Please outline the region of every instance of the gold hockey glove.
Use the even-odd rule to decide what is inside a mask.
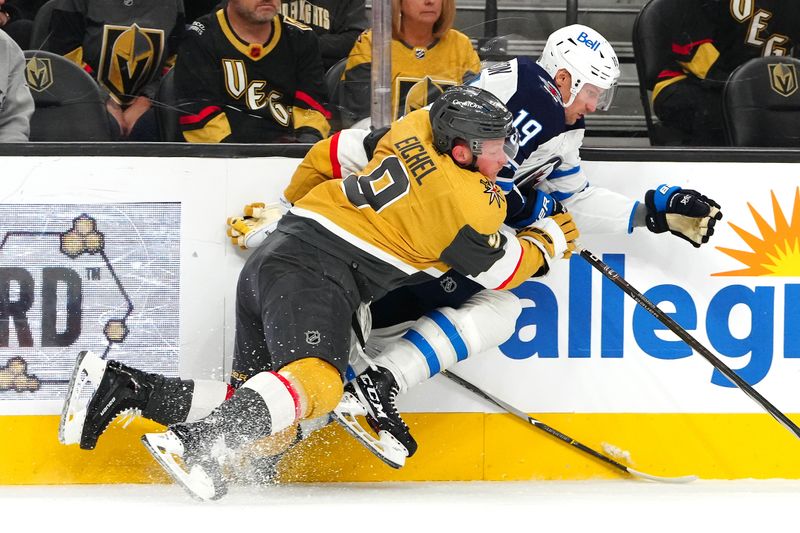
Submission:
[[[569,258],[576,247],[575,241],[579,236],[579,231],[570,213],[560,213],[539,220],[528,226],[519,230],[516,236],[533,244],[541,251],[546,264],[534,274],[535,277],[542,276],[548,273],[552,262],[562,258]]]
[[[227,235],[231,238],[231,242],[242,249],[248,249],[260,246],[277,225],[280,219],[286,211],[282,204],[276,202],[268,205],[262,202],[247,204],[243,211],[243,216],[237,217],[231,217],[227,219]]]

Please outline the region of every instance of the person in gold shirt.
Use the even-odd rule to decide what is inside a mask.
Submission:
[[[432,99],[450,86],[460,84],[473,74],[480,72],[480,60],[467,36],[452,28],[455,12],[455,0],[392,0],[391,80],[392,108],[392,120],[431,103]],[[348,57],[342,80],[342,114],[345,125],[369,117],[371,97],[372,30],[367,30],[359,36]]]
[[[373,157],[363,171],[340,180],[326,180],[299,199],[261,246],[254,250],[241,271],[237,289],[234,382],[239,388],[206,417],[193,422],[173,423],[166,432],[145,434],[142,442],[162,467],[193,495],[201,499],[218,499],[227,491],[218,444],[234,449],[291,428],[300,421],[327,416],[341,400],[350,351],[351,319],[359,307],[397,287],[435,277],[452,267],[489,288],[512,288],[531,276],[547,273],[551,264],[572,251],[579,232],[567,213],[545,218],[515,234],[501,230],[506,201],[493,179],[517,148],[511,114],[496,97],[479,88],[455,87],[444,93],[429,110],[417,110],[399,121],[379,140]],[[163,380],[124,365],[81,356],[76,367],[60,427],[62,443],[83,442],[86,431],[95,439],[122,409],[133,408],[163,416],[167,411],[188,410],[174,398],[193,403],[188,387],[165,386]],[[519,303],[509,291],[485,291],[503,296],[500,311],[519,312]],[[81,392],[75,383],[100,383],[85,406],[80,405]],[[483,333],[472,336],[473,349],[480,352]]]

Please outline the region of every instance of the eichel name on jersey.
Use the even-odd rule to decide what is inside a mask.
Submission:
[[[179,120],[184,137],[188,142],[275,142],[293,135],[312,142],[326,137],[330,129],[327,120],[331,115],[323,106],[325,91],[322,65],[319,55],[317,38],[307,26],[278,14],[272,19],[273,33],[265,44],[248,43],[240,39],[230,26],[224,9],[197,19],[190,28],[181,46],[175,74],[176,93],[185,114]]]
[[[502,191],[486,177],[458,166],[450,157],[434,150],[428,110],[417,110],[395,123],[377,144],[374,156],[363,171],[340,180],[310,177],[310,182],[322,182],[301,198],[278,225],[278,230],[290,233],[355,266],[368,279],[370,295],[375,298],[396,287],[440,276],[451,267],[487,287],[502,289],[513,288],[532,276],[545,264],[541,253],[531,242],[500,230],[507,211]],[[314,172],[314,164],[303,167],[303,171]],[[330,149],[332,140],[321,143]]]
[[[777,0],[704,0],[686,11],[678,22],[671,46],[672,64],[668,65],[659,73],[653,91],[654,101],[665,87],[685,79],[690,75],[702,80],[722,86],[735,68],[751,59],[772,55],[785,56],[800,42],[800,5],[797,1]]]
[[[154,98],[162,69],[171,65],[184,28],[183,3],[177,0],[137,0],[129,5],[119,1],[92,2],[88,0],[57,0],[50,21],[50,34],[45,45],[46,49],[70,59],[92,75],[117,103],[125,105],[140,95]]]

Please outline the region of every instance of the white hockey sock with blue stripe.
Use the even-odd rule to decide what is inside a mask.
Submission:
[[[473,296],[458,309],[444,307],[428,313],[414,323],[398,341],[390,345],[374,360],[375,364],[388,368],[394,375],[402,392],[428,379],[441,371],[470,356],[496,346],[507,340],[514,333],[517,319],[521,312],[521,305],[517,297],[508,291],[483,290]]]

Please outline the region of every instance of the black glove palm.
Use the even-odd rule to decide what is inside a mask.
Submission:
[[[707,242],[713,233],[715,223],[722,218],[719,204],[696,191],[662,185],[654,190],[648,191],[645,196],[646,214],[645,222],[649,230],[655,233],[662,233],[667,231],[689,242],[694,246],[698,247]]]

